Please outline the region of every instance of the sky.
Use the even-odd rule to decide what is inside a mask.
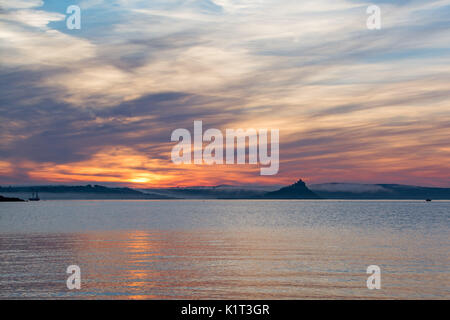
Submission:
[[[0,185],[73,184],[93,183],[145,188],[180,186],[229,184],[238,185],[285,185],[302,177],[308,184],[329,182],[388,183],[450,187],[450,0],[409,1],[299,0],[162,0],[150,1],[128,0],[0,0]],[[204,129],[280,129],[280,170],[276,176],[261,176],[259,165],[174,165],[169,155],[175,143],[170,141],[171,133],[178,128],[193,130],[194,120],[202,120]],[[67,7],[75,4],[81,8],[81,30],[70,30],[66,27]],[[381,30],[369,30],[366,25],[368,5],[377,4],[381,10]]]

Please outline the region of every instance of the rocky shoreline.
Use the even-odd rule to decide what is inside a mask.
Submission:
[[[0,195],[0,202],[25,202],[25,200],[18,198],[12,198],[4,197]]]

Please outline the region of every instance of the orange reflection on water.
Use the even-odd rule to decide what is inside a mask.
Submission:
[[[60,234],[49,236],[2,236],[2,243],[11,248],[23,242],[28,244],[17,252],[23,256],[25,247],[35,256],[40,252],[37,270],[45,270],[45,274],[60,275],[68,264],[78,264],[82,271],[82,289],[75,294],[81,298],[124,299],[333,299],[357,299],[436,298],[448,298],[447,284],[448,274],[441,269],[448,264],[447,246],[423,239],[416,246],[414,234],[383,234],[369,235],[349,229],[342,229],[339,233],[327,228],[236,228],[230,229],[200,229],[188,231],[137,230],[132,231],[96,232],[77,234]],[[369,291],[366,287],[366,267],[374,262],[382,267],[383,273],[383,291]],[[59,281],[47,282],[55,286],[42,289],[46,292],[61,292],[61,296],[68,294]],[[3,270],[7,275],[15,270]],[[13,269],[21,268],[17,262]],[[434,249],[428,250],[427,245]]]

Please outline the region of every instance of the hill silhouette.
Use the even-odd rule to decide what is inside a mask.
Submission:
[[[0,202],[23,202],[25,201],[19,198],[4,197],[0,195]]]
[[[310,190],[301,179],[294,184],[276,191],[266,193],[263,197],[266,199],[320,199],[320,197]]]
[[[383,200],[423,200],[427,199],[438,200],[450,200],[450,188],[427,187],[389,184],[328,183],[307,185],[300,179],[295,184],[285,187],[278,185],[250,185],[234,186],[230,185],[164,188],[142,189],[135,189],[123,187],[112,188],[98,185],[72,186],[20,186],[0,187],[0,195],[25,199],[29,197],[33,192],[38,192],[42,200],[62,200],[81,199],[85,200],[106,199],[131,199],[242,199],[353,199],[368,200],[372,199]]]
[[[81,199],[85,200],[120,199],[126,200],[165,199],[171,199],[170,196],[146,192],[146,193],[133,189],[125,187],[113,188],[98,185],[74,186],[61,186],[46,186],[0,187],[0,194],[7,194],[11,196],[24,198],[34,192],[38,192],[42,200],[70,200]]]
[[[392,184],[369,184],[347,183],[326,183],[322,184],[315,184],[308,187],[322,198],[331,199],[351,199],[356,200],[360,199],[389,200],[423,200],[427,199],[440,200],[450,200],[450,188],[427,187]]]

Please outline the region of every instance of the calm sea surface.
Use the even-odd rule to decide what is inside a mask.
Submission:
[[[436,201],[429,203],[417,201],[226,201],[43,201],[36,203],[0,203],[0,298],[152,299],[276,299],[363,298],[450,299],[449,237],[450,225],[450,202]],[[68,290],[66,286],[66,267],[77,264],[81,269],[81,290]],[[382,290],[368,290],[366,269],[370,265],[381,266]]]

